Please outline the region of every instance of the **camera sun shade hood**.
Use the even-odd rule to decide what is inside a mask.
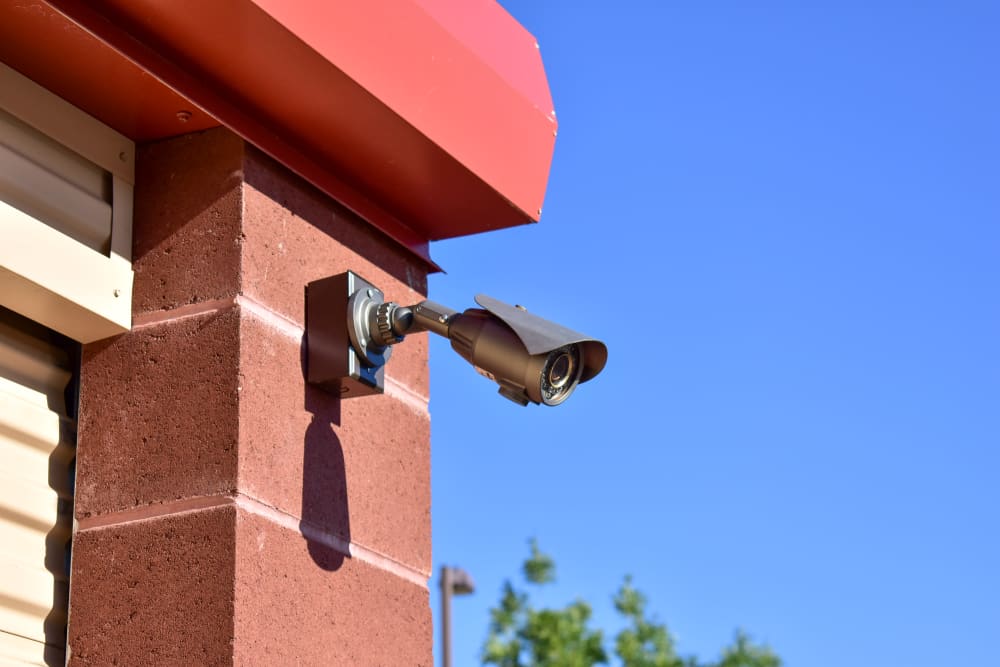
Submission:
[[[570,344],[579,344],[583,365],[580,382],[585,382],[597,375],[605,366],[607,358],[607,349],[604,343],[579,333],[483,294],[475,296],[476,303],[505,323],[518,337],[530,355],[548,353],[557,348]]]

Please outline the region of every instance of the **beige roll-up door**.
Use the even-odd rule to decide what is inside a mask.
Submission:
[[[75,422],[68,416],[75,413],[76,393],[71,365],[74,356],[71,342],[9,311],[0,307],[0,665],[61,665],[65,663],[66,619],[68,604],[68,567],[72,520],[73,466],[75,451]]]
[[[133,280],[131,264],[131,228],[135,147],[132,141],[0,62],[0,305],[84,343],[128,331],[131,324],[131,296]]]
[[[110,254],[112,234],[113,175],[6,112],[0,109],[0,199],[101,254]]]

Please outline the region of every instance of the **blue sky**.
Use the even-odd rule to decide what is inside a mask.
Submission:
[[[431,346],[434,559],[468,569],[479,590],[454,602],[456,665],[474,665],[503,579],[516,576],[532,535],[557,560],[559,580],[540,601],[560,605],[580,596],[594,604],[596,625],[617,627],[609,596],[629,573],[686,653],[713,658],[738,625],[769,644],[793,667],[991,665],[1000,626],[1000,319],[1000,92],[1000,4],[953,2],[588,3],[508,0],[504,5],[540,42],[560,125],[542,224],[437,243],[432,255],[449,273],[431,278],[431,298],[461,310],[481,291],[607,341],[608,369],[558,408],[520,407],[503,399],[439,338]],[[431,604],[439,611],[435,576]]]

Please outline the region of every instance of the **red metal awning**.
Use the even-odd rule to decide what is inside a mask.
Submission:
[[[557,126],[536,40],[493,0],[368,0],[361,2],[318,0],[61,0],[42,1],[0,0],[0,58],[136,140],[160,138],[221,122],[429,261],[428,241],[512,226],[539,219]]]

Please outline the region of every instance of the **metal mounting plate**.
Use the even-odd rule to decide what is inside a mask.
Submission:
[[[353,347],[349,331],[351,296],[362,290],[382,294],[376,287],[353,272],[346,272],[308,283],[306,290],[306,378],[308,382],[345,398],[384,393],[384,364],[373,366],[364,363]]]

